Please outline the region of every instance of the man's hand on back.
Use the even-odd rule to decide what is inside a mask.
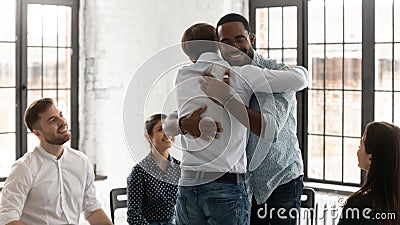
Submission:
[[[220,123],[215,121],[206,120],[201,117],[201,114],[205,112],[207,108],[206,106],[205,106],[198,109],[191,113],[188,117],[182,118],[181,119],[180,123],[179,123],[181,131],[186,132],[192,136],[197,138],[199,137],[205,140],[210,141],[214,138],[218,138],[219,134],[218,133],[223,131],[223,130]]]

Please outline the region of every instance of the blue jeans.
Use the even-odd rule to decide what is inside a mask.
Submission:
[[[296,178],[285,184],[278,186],[272,193],[265,203],[258,206],[253,196],[252,204],[251,213],[251,225],[296,225],[301,203],[301,196],[303,189],[303,184],[302,175],[301,177]]]
[[[209,183],[195,186],[178,186],[178,196],[176,206],[176,224],[179,225],[248,225],[250,213],[250,204],[248,200],[244,180],[235,184],[218,183],[214,181]]]

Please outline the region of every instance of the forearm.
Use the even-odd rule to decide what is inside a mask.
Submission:
[[[99,210],[94,211],[87,219],[90,225],[112,225],[112,223],[105,213],[102,209],[97,209]]]
[[[235,118],[252,132],[258,136],[260,136],[261,131],[262,127],[262,117],[260,112],[255,110],[251,109],[243,104],[243,103],[234,98],[228,102],[225,106],[225,107]]]

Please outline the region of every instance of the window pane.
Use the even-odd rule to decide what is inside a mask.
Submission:
[[[380,1],[375,1],[375,41],[378,42],[391,42],[393,41],[392,36],[393,32],[392,25],[392,6],[393,0],[378,0]]]
[[[270,50],[269,53],[269,58],[277,60],[278,64],[280,62],[282,62],[282,58],[283,58],[282,54],[282,50]]]
[[[0,4],[0,26],[1,30],[0,35],[0,41],[15,41],[16,34],[15,29],[15,23],[9,21],[15,21],[16,9],[16,1],[1,1]]]
[[[398,1],[394,1],[394,41],[399,42],[400,42],[400,2]]]
[[[0,134],[0,156],[1,154],[0,161],[0,177],[6,177],[10,174],[12,164],[15,162],[16,157],[15,153],[16,145],[16,137],[15,133],[10,133],[12,134]]]
[[[16,69],[15,56],[15,44],[13,43],[0,43],[0,87],[15,87],[15,81],[16,77],[15,73]]]
[[[357,151],[360,143],[360,139],[350,138],[344,138],[344,162],[343,160],[344,168],[344,182],[355,183],[361,183],[360,170],[358,167]]]
[[[43,48],[43,88],[57,88],[57,49],[55,48]]]
[[[32,152],[36,146],[39,146],[40,142],[38,138],[35,134],[31,133],[28,133],[27,138],[27,152]]]
[[[43,90],[43,97],[46,98],[51,98],[55,100],[56,102],[58,98],[58,94],[56,90]]]
[[[267,48],[268,46],[268,8],[257,8],[256,11],[256,28],[255,32],[256,38],[255,40],[256,44],[256,48]]]
[[[400,93],[398,92],[397,91],[394,95],[394,123],[398,126],[400,126]]]
[[[343,1],[341,0],[326,0],[326,8],[325,6],[326,14],[326,34],[325,38],[327,43],[341,43],[343,40]]]
[[[283,11],[284,35],[283,33],[284,41],[283,46],[287,48],[296,48],[297,46],[297,7],[292,6],[294,7],[285,7],[284,6]]]
[[[376,58],[375,63],[376,63],[375,68],[375,86],[376,90],[392,90],[392,45],[390,44],[376,44],[375,47],[375,56]]]
[[[67,48],[68,49],[59,48],[58,58],[58,87],[61,88],[70,88],[71,80],[71,49]]]
[[[361,120],[362,116],[361,111],[361,91],[348,91],[344,92],[344,124],[343,122],[344,130],[344,134],[345,136],[349,136],[356,137],[361,136]]]
[[[317,134],[324,134],[324,91],[319,91],[309,90],[308,93],[308,128],[310,133]]]
[[[326,91],[326,104],[325,108],[326,112],[326,134],[333,135],[341,135],[342,133],[342,101],[343,103],[342,96],[343,96],[341,91]]]
[[[0,110],[0,133],[3,132],[14,132],[16,131],[15,126],[16,126],[15,117],[16,113],[15,108],[16,107],[15,102],[15,88],[0,88],[0,103],[1,101]]]
[[[325,179],[330,180],[338,181],[342,181],[342,138],[334,137],[325,137],[325,142],[326,140],[325,147]]]
[[[42,50],[41,48],[33,47],[28,47],[27,54],[27,67],[28,65],[27,72],[28,88],[32,89],[35,88],[41,88],[42,84]]]
[[[284,64],[285,64],[292,67],[297,65],[297,50],[291,49],[285,49],[283,55],[284,53]]]
[[[307,163],[308,167],[308,177],[312,178],[321,179],[323,178],[323,137],[321,136],[317,136],[309,135],[308,138],[308,144],[309,148],[307,152],[308,152],[308,159]]]
[[[308,24],[308,37],[309,43],[324,43],[324,1],[322,0],[309,0],[308,3],[308,19],[309,17]]]
[[[309,49],[309,52],[308,57],[309,55],[308,63],[310,80],[310,84],[309,88],[324,88],[324,47],[321,45],[310,45],[308,49]]]
[[[70,106],[71,100],[71,94],[69,90],[64,91],[60,90],[58,92],[58,98],[57,105],[58,109],[62,111],[64,116],[66,119],[69,125],[70,125],[71,117],[71,104]]]
[[[58,46],[65,47],[71,47],[71,13],[72,15],[71,7],[65,6],[58,6]]]
[[[343,87],[342,82],[342,70],[343,46],[341,45],[326,45],[326,57],[325,61],[326,67],[326,73],[325,77],[326,87],[329,88],[336,89],[340,89]]]
[[[345,32],[344,36],[345,38],[345,42],[361,42],[362,40],[362,0],[345,0],[344,3],[344,28]]]
[[[272,48],[282,48],[282,19],[283,21],[282,14],[282,9],[281,7],[278,7],[274,8],[269,8],[269,30],[273,32],[271,34],[269,37],[269,47]]]
[[[361,80],[362,66],[362,61],[361,59],[362,55],[362,51],[361,53],[362,46],[357,44],[352,45],[348,44],[343,47],[345,47],[344,58],[345,56],[344,65],[344,83],[345,89],[354,89],[361,90],[362,84]]]
[[[34,4],[30,4],[28,5],[28,9],[27,22],[28,20],[27,27],[27,32],[28,32],[27,36],[27,40],[28,46],[41,46],[42,44],[42,5]]]
[[[41,90],[28,90],[27,95],[27,101],[28,105],[34,101],[39,99],[43,97],[44,97]]]
[[[377,121],[381,121],[392,122],[392,93],[390,92],[375,92],[375,116],[374,120]]]
[[[400,44],[395,44],[394,47],[394,86],[395,90],[400,91]]]
[[[269,58],[270,58],[269,55],[269,51],[265,49],[264,50],[262,49],[258,49],[257,52],[264,57]]]
[[[57,6],[53,5],[44,5],[42,9],[43,9],[43,45],[46,46],[56,46],[57,44],[57,15],[58,11],[57,10]],[[35,16],[39,16],[41,15],[37,15]]]

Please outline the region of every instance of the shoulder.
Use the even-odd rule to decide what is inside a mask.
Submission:
[[[372,206],[372,200],[370,194],[359,194],[349,199],[345,206],[345,208],[371,208]]]
[[[41,158],[40,160],[39,150],[35,148],[36,149],[32,152],[25,153],[22,157],[17,160],[12,166],[13,170],[18,170],[16,171],[22,170],[28,173],[32,173],[32,171],[36,171],[39,163],[40,165],[41,163]]]
[[[146,172],[145,171],[139,163],[132,168],[132,169],[127,179],[128,183],[135,182],[140,182],[144,176]]]
[[[282,63],[278,63],[277,60],[273,59],[269,59],[262,56],[256,52],[255,51],[253,60],[257,66],[261,67],[262,68],[266,68],[276,70],[286,70],[290,69],[288,66]]]
[[[90,161],[88,157],[82,151],[76,150],[70,147],[66,146],[64,149],[65,153],[70,157],[75,160],[82,161],[90,164]]]
[[[26,153],[20,158],[12,165],[12,172],[14,177],[17,174],[26,176],[30,176],[31,175],[33,170],[37,170],[36,168],[38,163],[35,163],[38,161],[36,155],[32,152],[28,152],[30,153]]]

